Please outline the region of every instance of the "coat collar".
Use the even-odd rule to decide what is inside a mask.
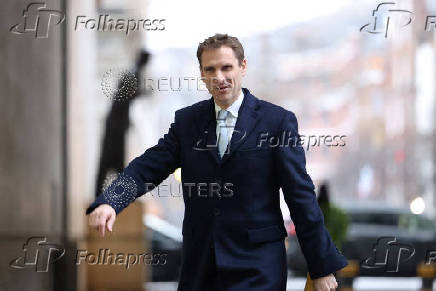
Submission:
[[[200,108],[196,112],[196,123],[199,137],[194,145],[194,150],[205,150],[209,152],[217,163],[217,164],[221,165],[225,163],[242,144],[246,141],[248,136],[257,123],[259,115],[257,111],[258,109],[258,100],[247,88],[242,88],[244,98],[238,112],[238,116],[228,150],[224,154],[222,158],[219,157],[216,133],[216,126],[215,109],[213,97],[199,104]]]

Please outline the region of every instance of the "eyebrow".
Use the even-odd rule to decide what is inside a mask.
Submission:
[[[228,67],[228,66],[232,67],[234,65],[230,63],[226,63],[221,66],[222,67]],[[204,70],[210,69],[214,69],[216,67],[212,66],[204,66]]]

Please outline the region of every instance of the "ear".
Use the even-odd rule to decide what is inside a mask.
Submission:
[[[242,62],[241,66],[242,70],[242,76],[245,76],[247,68],[247,61],[245,58]]]

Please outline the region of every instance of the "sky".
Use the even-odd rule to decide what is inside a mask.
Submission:
[[[207,37],[216,33],[227,33],[241,38],[287,26],[296,23],[312,19],[324,15],[333,13],[349,5],[361,1],[341,0],[332,0],[328,1],[314,0],[295,1],[287,0],[250,1],[244,0],[224,0],[216,1],[194,0],[175,1],[171,0],[149,0],[147,7],[148,18],[166,18],[165,31],[154,31],[147,34],[146,47],[155,50],[167,48],[186,48],[195,47]]]

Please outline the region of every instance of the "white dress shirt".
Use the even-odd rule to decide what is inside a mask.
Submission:
[[[244,95],[242,91],[240,89],[240,93],[236,100],[226,109],[229,113],[225,121],[226,127],[227,125],[230,131],[229,134],[229,140],[232,140],[231,139],[237,119],[238,115],[238,112],[243,101]],[[218,114],[221,109],[222,109],[214,100],[215,108],[215,117],[218,118]],[[217,121],[216,134],[217,138],[218,138],[220,130],[219,126]]]

